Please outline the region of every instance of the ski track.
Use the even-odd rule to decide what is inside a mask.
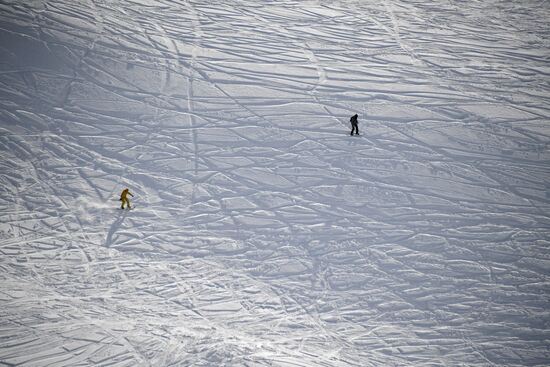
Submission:
[[[15,366],[542,366],[548,364],[550,267],[550,131],[549,7],[546,1],[506,2],[353,1],[329,2],[191,1],[107,0],[23,2],[8,0],[1,3],[0,105],[0,365]],[[134,193],[135,210],[120,211],[118,195],[125,186]],[[349,116],[358,112],[361,136],[349,137]]]

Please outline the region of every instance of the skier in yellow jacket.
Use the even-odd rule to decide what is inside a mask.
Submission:
[[[122,201],[121,209],[124,209],[124,205],[126,202],[128,210],[129,209],[131,209],[130,204],[130,200],[129,202],[128,195],[129,195],[133,197],[133,194],[129,192],[129,190],[130,189],[126,188],[122,191],[120,198],[121,203]]]

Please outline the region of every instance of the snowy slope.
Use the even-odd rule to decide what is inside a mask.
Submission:
[[[544,366],[550,359],[550,64],[549,3],[545,1],[368,1],[152,0],[26,1],[0,1],[0,366]],[[120,211],[118,197],[124,186],[134,193],[135,210]],[[358,112],[361,135],[349,137],[349,116]]]

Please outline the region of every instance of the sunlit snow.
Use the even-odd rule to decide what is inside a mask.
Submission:
[[[324,367],[358,366],[544,366],[550,362],[550,8],[548,1],[420,1],[105,0],[3,0],[0,5],[0,366],[235,366]],[[126,186],[133,194],[134,210],[120,210],[119,194]],[[349,117],[358,113],[360,136],[350,136]]]

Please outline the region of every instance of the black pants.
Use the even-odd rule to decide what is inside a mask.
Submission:
[[[359,124],[351,122],[353,123],[351,123],[352,125],[352,129],[350,135],[353,135],[354,134],[354,130],[356,135],[359,135],[358,126],[358,125]]]

